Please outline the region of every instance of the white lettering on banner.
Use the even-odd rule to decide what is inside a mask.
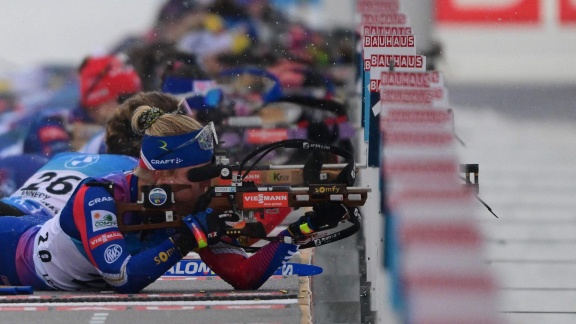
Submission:
[[[385,89],[381,91],[381,97],[380,99],[382,103],[414,104],[431,104],[435,100],[441,100],[443,97],[443,88],[436,88],[434,89],[409,89],[411,90],[403,89]]]
[[[362,13],[386,12],[395,12],[399,10],[399,4],[397,0],[390,0],[386,1],[376,0],[358,0],[356,6],[357,12]]]
[[[287,201],[288,199],[286,195],[285,195],[258,194],[257,196],[244,196],[244,200],[248,202],[253,202],[257,201],[260,203],[262,203],[270,201]]]
[[[416,87],[425,87],[427,88],[431,86],[431,84],[439,84],[441,80],[440,74],[438,71],[428,72],[392,72],[386,71],[381,73],[381,86],[393,86]]]
[[[466,222],[455,223],[451,222],[449,224],[428,222],[406,225],[401,229],[399,237],[405,247],[413,243],[438,244],[446,244],[462,246],[475,246],[480,247],[483,242],[482,236],[476,227],[474,223]]]
[[[414,36],[410,35],[399,35],[401,36],[395,35],[373,36],[367,35],[369,36],[364,36],[364,47],[379,47],[383,48],[390,47],[415,47],[415,40]]]
[[[452,115],[448,110],[426,109],[401,109],[391,108],[386,115],[381,117],[381,127],[384,129],[391,126],[402,124],[408,124],[420,126],[424,124],[447,126],[452,126]]]
[[[103,197],[101,198],[97,198],[93,200],[89,201],[88,205],[91,206],[92,206],[98,203],[103,202],[109,201],[113,201],[115,200],[111,197]]]
[[[454,138],[453,134],[446,132],[417,132],[385,131],[385,140],[387,145],[416,145],[421,146],[442,145],[451,144]]]
[[[371,55],[369,59],[365,59],[364,69],[367,71],[374,67],[390,67],[392,61],[394,61],[394,66],[401,68],[424,68],[424,57],[421,55]]]
[[[388,13],[378,13],[374,14],[361,14],[361,24],[371,24],[392,25],[405,25],[407,22],[407,17],[405,14],[397,13],[392,14]]]
[[[247,175],[246,174],[243,178],[243,180],[250,181],[260,180],[261,177],[259,173],[256,173],[253,171]]]
[[[384,165],[385,172],[389,174],[406,173],[419,173],[414,176],[420,176],[420,173],[448,173],[457,174],[459,167],[458,163],[453,159],[448,159],[444,161],[431,161],[409,160],[404,159],[402,160],[397,160],[386,163]]]
[[[287,264],[283,264],[281,272],[283,273],[281,274],[285,276],[289,275],[293,275],[294,273],[293,269],[293,265]]]
[[[391,26],[371,25],[364,25],[362,29],[364,36],[377,35],[412,35],[412,28],[410,27]]]
[[[471,198],[472,192],[471,190],[467,190],[464,188],[452,188],[448,189],[429,190],[425,189],[412,189],[408,190],[398,193],[395,197],[397,201],[406,201],[428,200],[438,202],[457,201],[461,202]]]
[[[119,232],[114,231],[116,232],[109,232],[93,238],[89,240],[90,245],[92,249],[94,249],[99,246],[109,241],[123,238],[122,234]]]
[[[203,262],[186,262],[182,261],[177,263],[169,269],[166,273],[174,275],[195,275],[201,273],[210,273],[213,271]]]

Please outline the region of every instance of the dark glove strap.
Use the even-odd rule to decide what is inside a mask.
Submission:
[[[197,247],[197,243],[195,239],[190,235],[185,234],[181,233],[177,233],[173,236],[172,237],[172,241],[174,242],[175,246],[182,256],[185,256],[191,251]]]

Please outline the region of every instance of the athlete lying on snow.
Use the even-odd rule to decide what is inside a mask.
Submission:
[[[211,181],[191,182],[187,179],[188,170],[208,165],[213,159],[213,135],[210,127],[203,127],[188,116],[164,113],[159,109],[144,106],[135,111],[132,121],[133,129],[145,132],[139,165],[133,173],[117,173],[104,177],[95,177],[84,180],[57,215],[39,226],[38,216],[0,217],[0,243],[4,247],[0,252],[0,277],[6,285],[29,285],[37,289],[79,290],[89,288],[112,289],[124,293],[138,292],[157,279],[191,250],[196,250],[205,263],[220,277],[237,289],[258,289],[297,249],[296,245],[279,242],[271,242],[249,258],[242,249],[221,243],[229,239],[223,236],[224,222],[208,208],[194,213],[194,206]],[[176,215],[185,215],[182,227],[177,229],[159,229],[143,238],[137,233],[120,233],[117,221],[119,216],[136,222],[142,214],[118,215],[116,202],[137,202],[141,195],[141,185],[162,184],[179,185],[174,194]],[[285,237],[294,237],[326,224],[337,223],[347,211],[342,205],[320,206],[278,235]]]

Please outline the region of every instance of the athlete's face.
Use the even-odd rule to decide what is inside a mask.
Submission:
[[[212,180],[208,180],[200,182],[192,182],[188,180],[187,174],[190,169],[201,167],[209,163],[191,167],[174,169],[172,172],[161,172],[156,180],[156,184],[173,184],[186,185],[184,188],[174,192],[174,199],[176,203],[176,212],[181,215],[186,215],[192,212],[199,196],[203,194],[209,186]]]

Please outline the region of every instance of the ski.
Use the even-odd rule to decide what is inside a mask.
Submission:
[[[164,275],[168,277],[205,276],[217,276],[202,260],[196,259],[183,259],[169,269]],[[289,262],[284,264],[283,266],[277,269],[274,275],[287,275],[310,276],[316,275],[322,273],[323,269],[319,266]]]

